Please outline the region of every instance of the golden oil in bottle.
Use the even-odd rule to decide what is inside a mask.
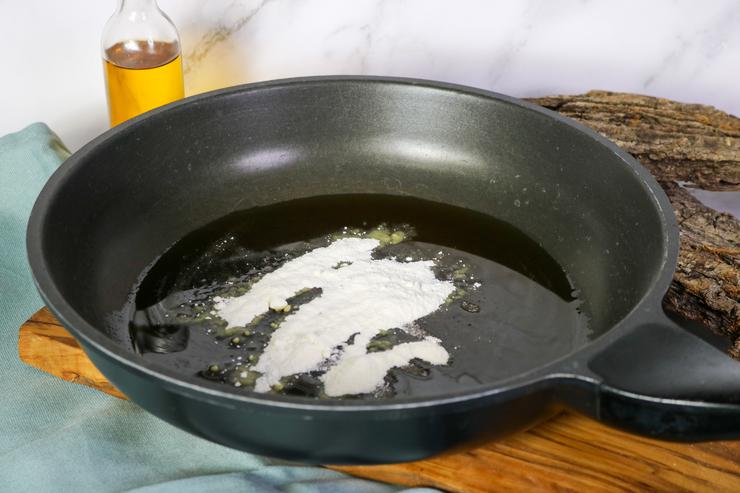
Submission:
[[[105,80],[111,127],[139,114],[184,97],[180,38],[176,28],[169,17],[160,9],[155,0],[118,0],[118,7],[107,22],[102,35],[102,56],[104,63]]]
[[[105,74],[111,127],[139,114],[184,97],[182,63],[178,43],[134,40],[117,43],[105,50]]]

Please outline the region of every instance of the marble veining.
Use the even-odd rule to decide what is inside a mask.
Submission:
[[[221,22],[217,25],[208,29],[199,40],[194,43],[194,47],[183,55],[184,65],[183,70],[186,77],[195,70],[208,55],[215,46],[227,40],[236,32],[243,28],[259,11],[269,0],[263,0],[258,4],[250,9],[249,14],[237,16],[230,24],[226,25]],[[231,19],[224,19],[228,21]]]
[[[520,97],[583,92],[595,89],[635,92],[707,104],[740,116],[740,3],[736,0],[662,0],[644,1],[524,0],[518,1],[456,0],[158,0],[182,33],[187,94],[248,82],[308,75],[347,74],[390,75],[434,79],[480,87]],[[107,121],[99,42],[102,28],[116,2],[69,0],[62,2],[1,0],[0,30],[3,34],[5,73],[0,82],[0,134],[20,129],[33,121],[46,121],[74,150],[107,128]]]

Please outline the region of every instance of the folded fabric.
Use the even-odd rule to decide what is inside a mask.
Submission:
[[[17,133],[0,138],[0,305],[0,451],[0,491],[102,492],[132,490],[149,493],[158,492],[217,491],[330,493],[351,492],[383,493],[399,491],[400,487],[353,478],[324,468],[297,466],[248,454],[217,445],[186,433],[146,413],[133,403],[122,401],[86,387],[70,384],[20,363],[17,353],[17,329],[42,303],[33,285],[25,254],[25,229],[33,203],[48,177],[69,154],[57,137],[43,123],[36,123]],[[434,490],[416,488],[402,491],[422,493]]]

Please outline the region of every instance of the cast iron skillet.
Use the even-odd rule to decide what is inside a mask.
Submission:
[[[106,132],[69,158],[51,178],[35,204],[28,228],[28,254],[38,289],[52,311],[78,339],[96,366],[125,394],[148,411],[184,430],[228,446],[271,456],[321,463],[382,463],[412,460],[525,428],[564,404],[603,422],[638,434],[688,441],[740,438],[740,366],[712,345],[670,322],[660,307],[674,270],[678,244],[677,227],[668,200],[654,180],[633,158],[599,135],[554,113],[515,99],[472,88],[419,80],[358,77],[321,77],[285,80],[234,87],[189,98],[148,113]],[[600,336],[565,355],[477,386],[432,397],[376,401],[314,401],[293,397],[237,393],[176,375],[132,353],[129,342],[106,330],[106,317],[121,306],[142,268],[183,235],[232,211],[301,197],[359,192],[408,195],[483,212],[513,224],[540,243],[567,270],[583,293],[592,328]]]

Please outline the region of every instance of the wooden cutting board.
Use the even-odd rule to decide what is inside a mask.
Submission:
[[[681,249],[673,281],[663,307],[729,337],[732,354],[740,358],[740,224],[732,215],[718,213],[702,204],[675,182],[687,182],[709,190],[740,191],[740,120],[707,106],[685,104],[644,96],[596,91],[583,95],[540,98],[532,101],[572,118],[609,137],[640,160],[658,180],[671,201],[679,222]],[[407,464],[365,467],[336,467],[353,475],[408,485],[425,485],[456,492],[628,492],[639,491],[740,493],[740,442],[717,442],[692,445],[669,443],[628,435],[574,414],[564,413],[530,430],[472,450]],[[97,370],[74,340],[46,309],[39,310],[20,330],[19,349],[22,361],[69,381],[86,385],[125,399]]]

